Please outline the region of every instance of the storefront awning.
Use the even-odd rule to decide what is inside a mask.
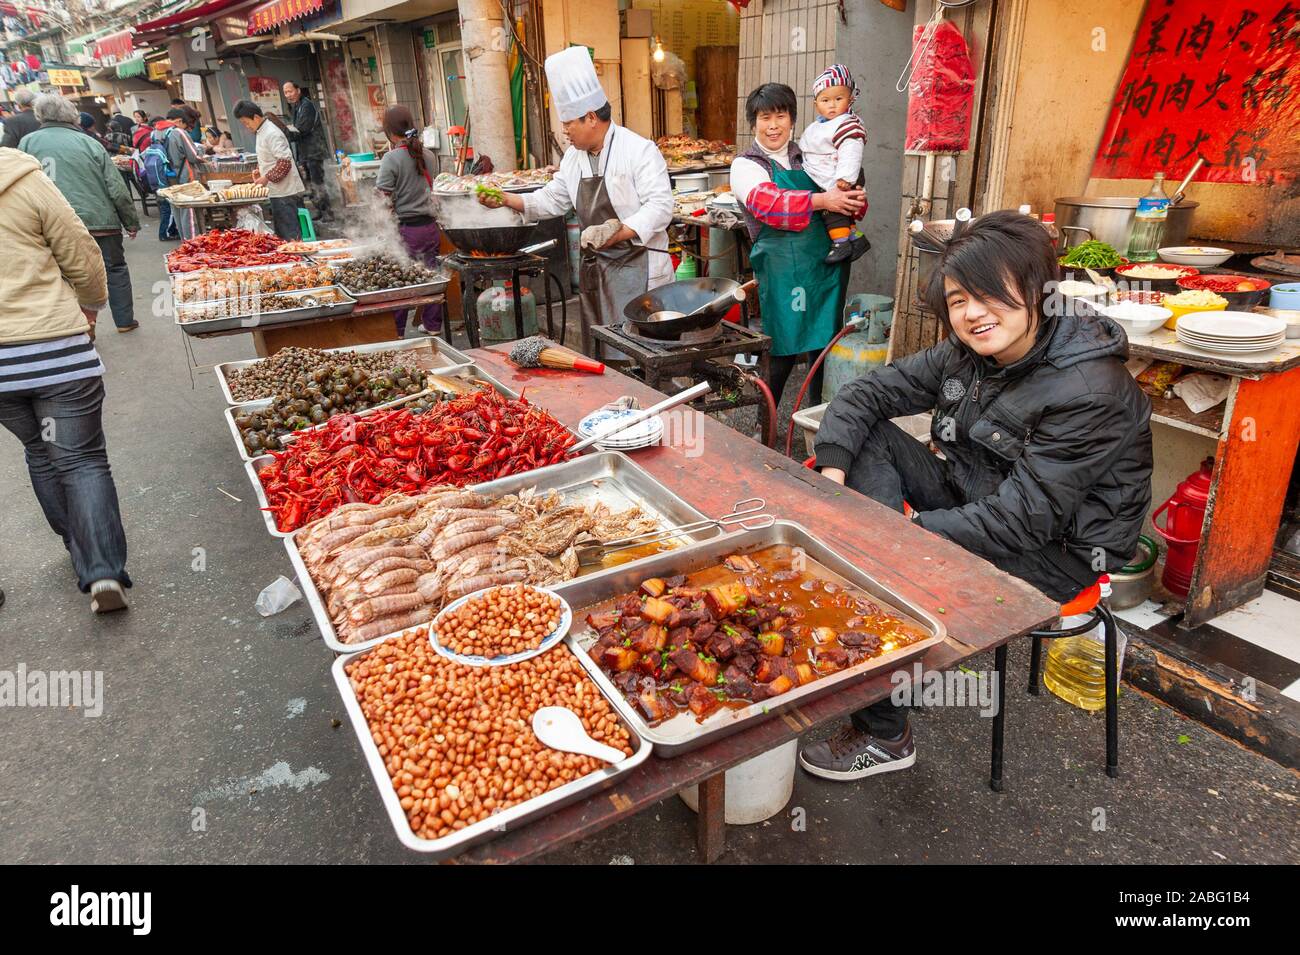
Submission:
[[[103,59],[111,56],[121,60],[131,57],[134,47],[132,29],[126,29],[106,36],[96,41],[94,48],[94,58]]]
[[[249,14],[248,31],[250,35],[271,31],[281,24],[305,17],[320,11],[324,5],[324,0],[272,0],[253,9]]]
[[[138,33],[156,32],[194,21],[206,21],[236,8],[249,6],[255,0],[208,0],[208,2],[199,4],[169,15],[139,24],[135,27]]]
[[[118,64],[116,68],[116,76],[121,79],[126,79],[139,76],[143,76],[146,72],[146,63],[144,55],[141,54]]]

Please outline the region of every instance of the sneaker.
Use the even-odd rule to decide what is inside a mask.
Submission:
[[[836,781],[852,781],[876,774],[909,768],[915,763],[916,755],[909,723],[899,740],[882,740],[858,729],[851,722],[829,738],[808,744],[799,753],[799,762],[805,770],[819,777]]]
[[[91,587],[91,608],[93,613],[106,613],[126,609],[127,604],[123,588],[119,582],[115,580],[107,579],[94,582]]]
[[[837,242],[833,242],[833,246],[830,252],[829,251],[822,261],[827,264],[835,264],[840,262],[849,260],[853,250],[853,241],[847,239]]]

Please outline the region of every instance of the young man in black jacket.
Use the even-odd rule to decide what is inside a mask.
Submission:
[[[282,91],[290,106],[289,121],[295,129],[288,132],[298,163],[302,168],[303,178],[323,221],[333,218],[329,194],[325,181],[324,164],[329,152],[323,118],[316,104],[309,97],[306,90],[293,81],[283,83]]]
[[[1150,402],[1126,370],[1127,338],[1115,322],[1063,298],[1055,288],[1060,274],[1051,240],[1039,222],[1014,212],[994,212],[979,218],[945,250],[925,298],[952,333],[946,340],[842,387],[826,411],[816,439],[816,463],[824,475],[901,512],[906,500],[916,523],[955,542],[1063,603],[1131,559],[1151,498]],[[916,758],[906,710],[887,699],[854,714],[851,723],[832,738],[805,746],[800,758],[806,770],[828,779],[851,780],[912,765]],[[925,411],[934,411],[931,436],[943,460],[889,419]]]

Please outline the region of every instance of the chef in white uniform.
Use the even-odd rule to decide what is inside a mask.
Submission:
[[[674,280],[666,232],[675,208],[665,160],[653,142],[611,121],[611,108],[598,78],[588,49],[577,45],[550,56],[544,61],[548,84],[569,143],[554,178],[542,189],[526,194],[480,195],[480,202],[493,207],[505,204],[531,221],[575,212],[583,229],[581,236],[580,299],[583,314],[582,351],[594,355],[590,324],[622,325],[624,304],[650,289]],[[625,357],[605,348],[605,359]]]

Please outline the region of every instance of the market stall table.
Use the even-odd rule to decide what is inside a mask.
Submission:
[[[1288,339],[1270,353],[1215,355],[1180,343],[1174,331],[1162,328],[1147,334],[1129,336],[1131,356],[1174,363],[1231,378],[1226,402],[1195,415],[1180,398],[1153,398],[1153,422],[1175,429],[1178,453],[1160,454],[1165,442],[1158,443],[1153,488],[1153,506],[1166,498],[1200,458],[1213,454],[1215,462],[1200,544],[1180,627],[1193,628],[1260,595],[1264,589],[1300,435],[1300,340]]]
[[[239,208],[255,205],[264,205],[269,208],[269,197],[262,197],[220,201],[192,202],[172,201],[172,207],[178,211],[193,211],[195,215],[195,223],[194,234],[198,235],[214,229],[229,228],[235,227]]]
[[[947,639],[923,658],[926,669],[945,669],[1057,620],[1059,608],[1036,590],[951,543],[925,531],[873,501],[849,491],[710,418],[691,411],[674,445],[635,452],[633,460],[703,513],[727,513],[738,499],[765,497],[770,513],[796,522],[886,586],[943,616]],[[700,784],[699,851],[703,860],[714,861],[723,850],[725,770],[827,722],[888,696],[894,686],[888,678],[875,678],[804,704],[715,743],[671,759],[651,758],[622,783],[462,854],[459,862],[520,862],[590,835],[692,785]],[[470,351],[469,355],[486,371],[514,391],[527,390],[528,398],[571,427],[593,409],[627,393],[648,406],[663,397],[644,384],[611,371],[599,376],[545,369],[520,370],[507,360],[508,345]]]
[[[396,317],[399,313],[446,301],[441,293],[387,301],[358,304],[352,312],[343,316],[308,319],[263,327],[251,326],[193,336],[202,338],[251,333],[256,355],[266,358],[283,348],[291,346],[326,349],[397,340]]]

